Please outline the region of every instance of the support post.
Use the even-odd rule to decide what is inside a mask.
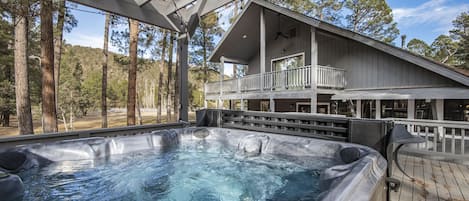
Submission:
[[[179,116],[179,120],[182,121],[188,121],[188,105],[189,107],[188,98],[188,41],[188,37],[187,33],[183,35],[178,39],[178,50],[177,48],[179,59],[178,57],[179,66],[177,74],[178,73],[179,74],[177,82],[179,83],[180,88],[180,92],[179,97],[180,95]]]
[[[437,120],[439,121],[443,121],[444,119],[444,99],[436,99],[436,104]],[[444,137],[444,131],[443,126],[438,126],[438,135],[437,139],[440,140]]]
[[[241,101],[240,104],[240,110],[243,111],[245,110],[244,99],[239,100]]]
[[[266,60],[266,40],[265,15],[264,11],[265,12],[263,8],[261,8],[260,17],[260,74],[261,78],[260,83],[261,81],[260,87],[260,91],[263,91],[264,89],[264,79]]]
[[[356,101],[356,118],[362,118],[362,106],[361,99],[357,100]]]
[[[223,89],[224,71],[225,58],[223,55],[220,59],[220,70],[219,75],[220,73],[219,82],[219,87],[220,93],[219,91],[218,105],[217,109],[223,109],[223,98],[222,100],[223,93]]]
[[[375,118],[377,119],[381,119],[381,100],[376,100],[375,113]]]
[[[270,101],[270,105],[269,103],[270,108],[270,112],[275,112],[275,102],[273,98],[271,96]]]
[[[415,119],[415,99],[408,99],[407,110],[407,118],[410,119]]]
[[[314,27],[312,27],[311,30],[311,73],[310,80],[311,78],[310,84],[311,82],[311,95],[312,93],[311,102],[311,113],[317,113],[317,75],[318,55],[318,46],[316,38],[316,31]]]

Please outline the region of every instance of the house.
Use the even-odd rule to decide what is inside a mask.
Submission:
[[[232,109],[280,112],[303,112],[337,114],[362,118],[397,118],[469,121],[469,73],[458,71],[448,66],[411,53],[407,51],[362,35],[306,16],[262,0],[253,0],[248,3],[240,16],[227,31],[210,57],[210,61],[220,63],[222,67],[227,63],[247,65],[246,76],[205,84],[206,101],[217,101],[221,107],[223,102],[231,102]]]

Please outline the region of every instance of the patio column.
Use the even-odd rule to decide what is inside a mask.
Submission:
[[[260,14],[260,73],[261,77],[260,84],[260,91],[263,91],[264,87],[264,77],[266,61],[266,39],[265,16],[264,10],[262,7]]]
[[[375,114],[375,118],[377,119],[381,119],[381,100],[376,100],[376,105],[375,109],[376,107]]]
[[[316,38],[316,29],[313,27],[311,27],[311,79],[311,107],[311,113],[317,113],[317,75],[318,55],[318,44]]]
[[[444,99],[436,99],[436,106],[437,120],[442,121],[444,120]]]
[[[439,121],[443,121],[444,119],[444,99],[436,99],[436,112],[437,120]],[[444,131],[443,126],[438,126],[438,138],[436,139],[441,140],[444,136]]]
[[[356,101],[356,118],[362,118],[362,108],[361,99],[357,100]],[[352,99],[351,101],[353,101]]]
[[[220,59],[220,67],[219,74],[220,74],[219,81],[219,97],[217,107],[219,109],[223,109],[223,98],[222,100],[223,93],[223,89],[224,71],[225,58],[223,55]]]
[[[271,96],[270,101],[270,105],[269,103],[270,108],[270,112],[275,112],[275,102],[273,98]]]
[[[415,119],[415,99],[408,99],[407,110],[407,118],[410,119]]]
[[[178,62],[179,67],[177,72],[179,75],[177,80],[179,84],[180,89],[179,94],[180,98],[179,109],[179,120],[188,122],[188,105],[189,107],[188,98],[188,36],[189,35],[185,34],[179,38],[177,43],[178,49],[177,48],[179,58],[178,59],[179,64]]]
[[[243,111],[245,110],[244,99],[241,99],[240,102],[240,110]]]

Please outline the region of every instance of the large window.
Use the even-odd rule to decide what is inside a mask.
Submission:
[[[362,100],[362,118],[368,118],[372,119],[376,118],[376,101],[374,100]]]
[[[415,100],[415,119],[426,119],[430,120],[434,119],[432,110],[432,104],[434,105],[435,103],[429,100]]]
[[[444,119],[446,120],[459,121],[469,121],[469,100],[445,100],[444,103]]]
[[[332,101],[331,109],[332,111],[331,113],[335,114],[344,115],[348,117],[352,117],[356,116],[356,100],[348,100],[346,101]]]
[[[382,112],[381,117],[384,118],[407,118],[407,105],[408,101],[406,100],[381,100],[381,108]]]
[[[272,61],[272,71],[279,71],[283,70],[292,69],[304,66],[304,53],[298,53],[300,54],[296,54],[285,57],[274,59]]]

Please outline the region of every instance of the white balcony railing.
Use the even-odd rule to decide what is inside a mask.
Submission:
[[[414,135],[419,136],[425,139],[425,142],[413,147],[422,151],[438,152],[457,155],[469,155],[468,145],[469,147],[469,122],[455,121],[422,120],[400,119],[387,119],[392,120],[396,124],[402,124],[406,126],[409,132]]]
[[[235,79],[224,80],[220,86],[220,81],[205,84],[205,92],[208,94],[220,94],[220,87],[223,89],[222,94],[230,93],[239,93],[257,91],[270,91],[293,90],[300,90],[311,87],[311,71],[316,69],[316,83],[318,87],[323,88],[344,89],[346,84],[345,75],[345,70],[337,68],[322,66],[318,66],[313,69],[309,66],[305,66],[303,67],[279,71],[268,72],[263,74],[254,74]]]

